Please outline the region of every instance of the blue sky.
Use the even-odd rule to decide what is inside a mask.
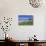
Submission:
[[[17,16],[20,18],[17,19],[22,20],[32,19],[34,17],[31,15],[21,15]]]

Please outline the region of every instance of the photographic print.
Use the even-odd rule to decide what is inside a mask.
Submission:
[[[31,15],[19,15],[18,18],[18,24],[21,25],[33,25],[33,16]]]

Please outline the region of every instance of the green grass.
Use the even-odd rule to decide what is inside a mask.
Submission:
[[[29,21],[20,22],[19,25],[33,25],[33,21],[31,20],[27,20]]]

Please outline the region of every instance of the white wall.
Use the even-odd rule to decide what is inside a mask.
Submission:
[[[45,17],[45,22],[44,26],[45,24],[44,35],[44,39],[46,39],[46,15]]]
[[[44,22],[45,18],[46,12],[45,14],[46,10],[46,8],[43,7],[39,8],[33,8],[29,5],[29,1],[27,0],[0,0],[0,16],[3,17],[4,16],[9,17],[13,17],[13,22],[12,23],[11,30],[9,32],[14,38],[15,40],[15,37],[18,41],[18,39],[21,40],[26,40],[30,37],[31,37],[35,34],[36,34],[38,39],[41,40],[45,40],[45,20]],[[33,15],[33,19],[34,23],[32,26],[19,26],[18,23],[18,18],[17,18],[19,14],[24,14],[22,15],[26,14]],[[0,39],[2,39],[2,36],[0,36]],[[0,33],[1,35],[2,30]]]

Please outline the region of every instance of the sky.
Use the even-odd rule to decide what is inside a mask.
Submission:
[[[32,19],[34,17],[31,15],[19,15],[18,18],[20,20],[25,20]]]

